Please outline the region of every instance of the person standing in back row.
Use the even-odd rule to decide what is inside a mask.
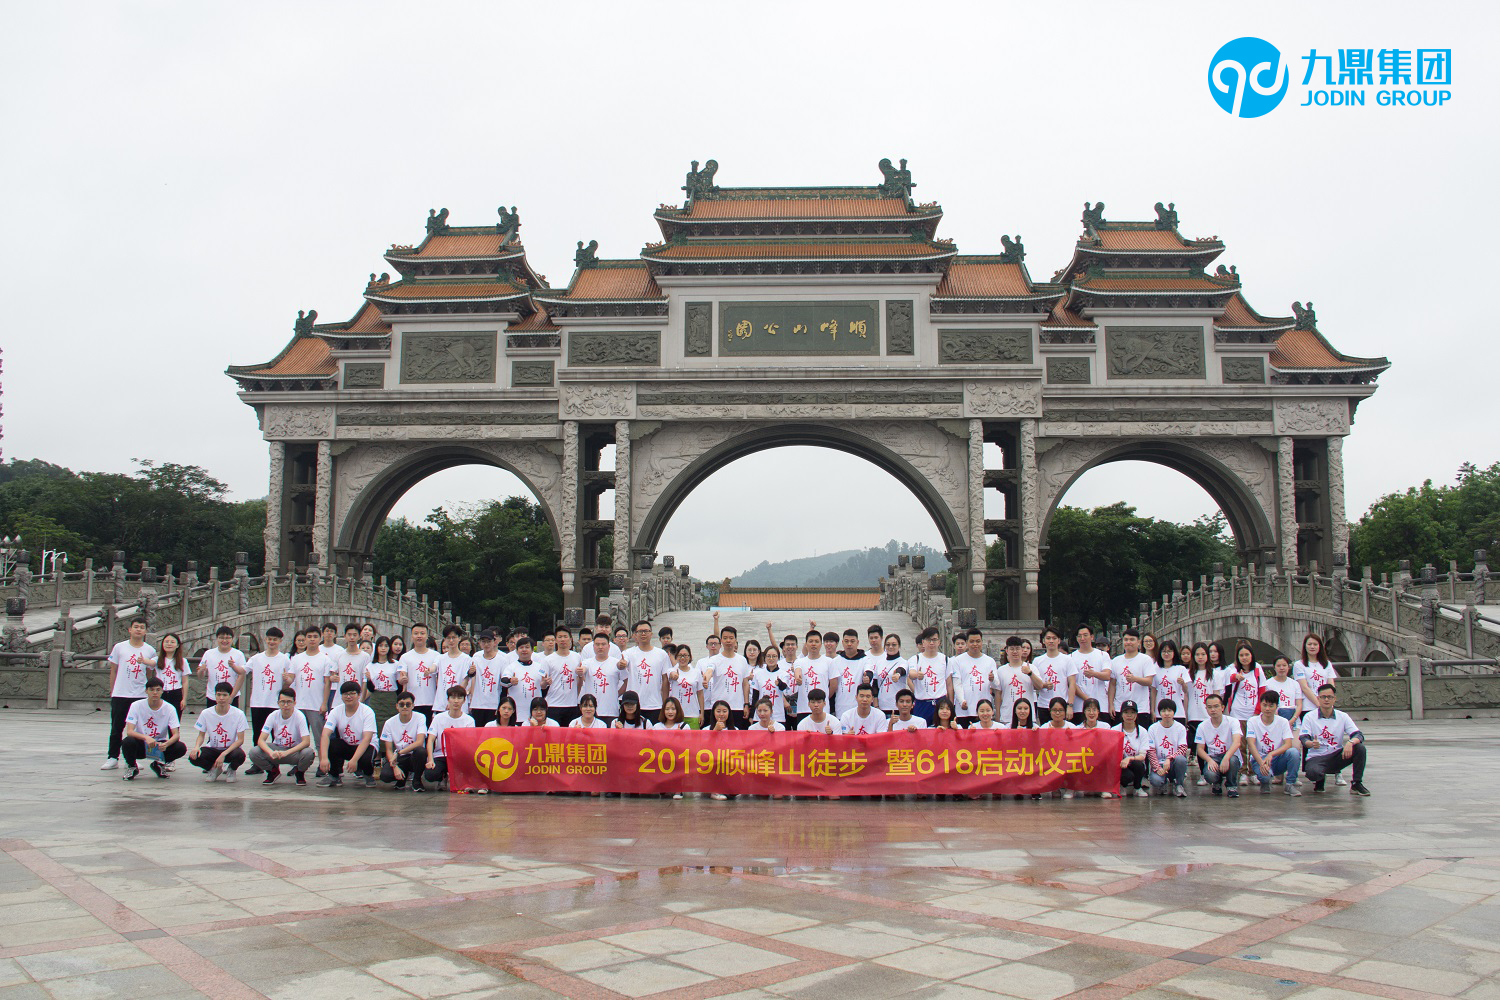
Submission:
[[[156,650],[144,641],[148,627],[144,617],[138,617],[131,620],[128,627],[128,638],[116,644],[107,657],[110,666],[111,714],[107,756],[101,770],[118,768],[127,716],[132,706],[146,695],[147,671],[156,664]]]

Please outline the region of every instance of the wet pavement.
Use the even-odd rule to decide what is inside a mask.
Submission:
[[[1337,787],[1297,799],[1250,788],[1235,802],[1195,789],[1189,799],[1003,801],[738,801],[417,795],[377,789],[208,784],[184,761],[169,781],[98,771],[106,729],[100,716],[0,712],[0,755],[7,783],[0,823],[0,997],[282,998],[493,997],[1064,997],[1500,997],[1500,740],[1495,721],[1370,722],[1369,800]]]

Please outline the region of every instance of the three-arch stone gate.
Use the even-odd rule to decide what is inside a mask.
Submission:
[[[958,606],[980,607],[985,589],[1001,589],[1009,618],[1037,617],[1037,579],[1051,512],[1076,477],[1104,463],[1139,458],[1176,469],[1202,485],[1223,508],[1247,566],[1330,567],[1347,548],[1341,449],[1355,410],[1388,362],[1338,354],[1319,332],[1311,305],[1286,318],[1260,316],[1247,304],[1234,268],[1207,269],[1225,250],[1220,239],[1183,237],[1174,207],[1157,204],[1155,220],[1118,223],[1087,202],[1073,257],[1047,282],[1032,279],[1019,236],[998,254],[966,255],[937,235],[941,207],[913,199],[910,172],[883,160],[880,185],[831,188],[719,188],[712,160],[688,173],[685,202],[655,211],[664,238],[626,259],[604,259],[580,240],[569,285],[552,288],[528,263],[516,210],[500,209],[498,225],[448,226],[446,211],[430,214],[424,241],[391,247],[383,256],[400,278],[373,274],[351,319],[327,324],[299,314],[292,342],[270,363],[230,368],[271,447],[266,565],[321,561],[358,573],[391,506],[417,481],[446,467],[482,463],[514,472],[542,504],[558,539],[567,605],[586,608],[648,565],[674,509],[714,471],[754,451],[795,444],[829,447],[869,459],[915,494],[936,523],[959,581]],[[794,518],[835,518],[843,508],[871,503],[876,487],[797,488],[794,477],[750,491]],[[1004,565],[986,567],[986,542],[1003,540]],[[599,565],[603,539],[613,538],[613,564]]]

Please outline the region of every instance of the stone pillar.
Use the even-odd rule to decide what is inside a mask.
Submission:
[[[1278,440],[1277,460],[1278,538],[1280,549],[1280,566],[1285,573],[1295,573],[1297,568],[1297,525],[1295,505],[1295,474],[1293,453],[1294,443],[1290,436],[1280,436]]]
[[[1026,418],[1019,421],[1020,428],[1018,464],[1019,472],[1019,489],[1022,548],[1020,563],[1024,581],[1017,616],[1024,619],[1035,619],[1039,617],[1039,598],[1040,540],[1039,479],[1036,444],[1038,420],[1034,418]]]
[[[272,440],[269,444],[269,484],[266,509],[266,524],[264,533],[265,564],[268,573],[274,572],[274,568],[281,564],[282,544],[284,535],[282,519],[285,491],[285,443]]]
[[[561,495],[561,509],[559,513],[560,547],[560,566],[565,607],[581,606],[574,594],[579,543],[577,527],[578,521],[578,483],[580,471],[579,450],[579,425],[577,421],[566,421],[563,425],[563,441]]]
[[[984,521],[984,458],[983,454],[984,432],[982,419],[969,419],[968,424],[968,502],[970,511],[969,524],[970,543],[969,576],[975,601],[982,603],[985,590],[985,575],[986,563]],[[959,606],[974,607],[966,597],[960,577]]]
[[[1342,452],[1342,437],[1334,436],[1327,439],[1327,496],[1329,511],[1333,555],[1335,566],[1347,560],[1349,545],[1349,528],[1345,506],[1344,475]]]
[[[633,534],[631,515],[631,494],[632,484],[630,422],[626,419],[615,422],[615,474],[614,543],[612,573],[627,575],[631,574],[630,556]]]
[[[312,551],[325,563],[329,561],[331,553],[329,538],[332,485],[332,463],[331,440],[320,440],[317,444],[316,475],[314,515],[312,534]]]

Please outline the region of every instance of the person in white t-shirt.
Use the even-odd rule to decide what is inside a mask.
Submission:
[[[829,681],[833,688],[830,692],[833,703],[833,710],[840,715],[856,707],[858,685],[872,680],[871,662],[858,644],[859,634],[855,629],[849,628],[842,632],[839,651],[833,657],[832,671]]]
[[[460,642],[464,635],[463,630],[456,625],[450,625],[444,627],[442,641],[442,654],[436,662],[438,690],[445,691],[454,686],[460,686],[469,691],[471,657],[460,650]],[[466,698],[466,712],[468,707]]]
[[[401,692],[396,698],[397,714],[388,719],[381,730],[380,738],[384,759],[380,775],[381,782],[397,789],[404,788],[409,779],[414,792],[425,792],[422,781],[426,760],[426,741],[427,729],[425,720],[414,711],[414,696],[409,692]]]
[[[765,651],[760,665],[754,668],[751,677],[750,688],[754,706],[763,701],[770,705],[773,719],[777,722],[785,724],[787,720],[786,707],[787,699],[793,696],[796,688],[795,678],[781,663],[779,650],[774,646],[769,646]]]
[[[216,705],[214,694],[218,683],[231,683],[234,693],[232,704],[239,708],[239,693],[246,677],[246,660],[243,653],[233,646],[234,632],[227,626],[220,625],[215,634],[216,646],[202,653],[197,670],[198,676],[206,678],[205,709]]]
[[[1151,657],[1140,649],[1141,638],[1136,628],[1127,628],[1122,636],[1122,652],[1113,659],[1110,668],[1113,675],[1114,705],[1110,708],[1114,716],[1119,717],[1124,701],[1133,701],[1138,707],[1144,705],[1150,709],[1157,665]]]
[[[670,696],[664,700],[661,716],[661,721],[651,726],[652,730],[690,730],[694,727],[685,713],[681,702],[674,696]]]
[[[1131,699],[1121,704],[1121,722],[1114,729],[1122,734],[1122,754],[1120,788],[1122,797],[1132,792],[1139,797],[1145,797],[1149,794],[1145,787],[1148,781],[1148,750],[1149,746],[1147,730],[1139,725],[1139,714],[1136,703]]]
[[[139,773],[137,761],[144,758],[149,759],[151,770],[160,778],[168,778],[168,765],[185,754],[186,748],[180,737],[180,721],[175,709],[162,699],[163,686],[160,678],[152,677],[145,683],[145,698],[134,702],[127,713],[124,736],[121,743],[121,750],[126,763],[125,780],[134,780]]]
[[[976,707],[976,715],[975,722],[970,728],[976,730],[998,730],[1008,728],[1005,724],[996,718],[996,712],[994,703],[990,698],[986,697],[980,699]]]
[[[941,633],[933,626],[921,631],[918,637],[919,652],[908,661],[910,688],[915,698],[914,713],[930,726],[934,717],[938,699],[945,697],[954,702],[954,680],[946,655],[940,652]]]
[[[608,729],[610,725],[596,715],[597,705],[597,700],[593,694],[585,693],[580,696],[579,705],[580,716],[569,724],[569,728],[596,729]],[[607,636],[603,646],[608,651]],[[610,662],[615,662],[612,656]]]
[[[809,713],[797,724],[796,731],[819,733],[831,735],[842,735],[845,731],[841,721],[826,712],[827,694],[822,689],[814,688],[808,694]]]
[[[297,694],[297,707],[306,717],[309,731],[313,734],[314,748],[320,747],[324,718],[323,706],[326,702],[331,679],[330,674],[333,669],[319,647],[320,631],[315,625],[303,630],[304,648],[291,657],[288,672],[283,679]],[[320,765],[326,766],[326,761],[320,761]]]
[[[330,683],[324,698],[322,709],[325,714],[339,701],[339,690],[342,683],[340,672],[349,650],[337,642],[338,633],[337,626],[332,622],[325,622],[319,631],[317,642],[309,647],[309,652],[315,651],[322,655],[327,665]]]
[[[429,764],[424,776],[426,785],[438,786],[448,778],[448,766],[444,735],[447,729],[473,728],[473,718],[463,712],[463,704],[467,694],[461,686],[453,686],[447,690],[447,710],[435,717],[429,730],[427,744]]]
[[[894,633],[883,637],[883,656],[871,660],[877,697],[877,707],[888,716],[896,711],[896,695],[907,686],[907,662],[902,653],[900,636]]]
[[[523,725],[533,727],[559,727],[559,723],[548,717],[548,704],[545,698],[537,697],[532,699],[529,709],[529,715]]]
[[[845,711],[840,720],[847,735],[869,735],[887,731],[886,716],[879,710],[873,707],[874,699],[873,685],[863,682],[856,688],[856,706]]]
[[[658,722],[661,704],[668,692],[669,678],[672,662],[665,650],[652,644],[651,624],[640,620],[634,627],[635,645],[625,650],[619,663],[630,671],[626,690],[634,691],[638,696],[642,714],[650,723]]]
[[[771,702],[763,698],[756,701],[755,706],[755,722],[750,726],[749,731],[754,732],[768,731],[773,732],[783,732],[787,729],[782,722],[773,718]]]
[[[669,686],[671,697],[677,700],[680,707],[686,705],[695,718],[701,718],[703,714],[703,687],[701,671],[694,662],[692,648],[685,643],[677,646],[674,651],[674,662],[668,673]]]
[[[1180,706],[1186,703],[1188,687],[1191,681],[1187,668],[1181,661],[1181,655],[1177,642],[1167,638],[1159,644],[1157,651],[1157,663],[1153,687],[1153,699],[1145,703],[1137,703],[1152,709],[1155,701],[1165,698]],[[1147,714],[1155,715],[1153,710]],[[1149,722],[1144,724],[1149,727]]]
[[[1062,651],[1062,633],[1057,627],[1047,626],[1040,635],[1045,652],[1032,660],[1034,699],[1037,719],[1049,713],[1050,699],[1055,696],[1068,696],[1071,690],[1074,665],[1070,655]]]
[[[983,631],[977,628],[970,628],[962,635],[964,650],[950,658],[949,663],[957,696],[956,703],[956,714],[960,725],[967,727],[977,718],[977,705],[980,700],[988,697],[992,689],[998,668],[993,658],[983,652]]]
[[[1158,720],[1147,729],[1147,754],[1148,772],[1152,788],[1159,794],[1173,794],[1178,798],[1186,797],[1184,782],[1190,745],[1187,729],[1175,720],[1177,706],[1172,699],[1159,699],[1156,706]]]
[[[566,626],[560,626],[555,633],[555,648],[548,658],[548,675],[549,681],[546,698],[551,716],[557,720],[560,727],[567,727],[578,715],[578,702],[581,685],[581,654],[573,648],[573,636]]]
[[[1241,642],[1236,645],[1235,658],[1228,674],[1228,684],[1234,685],[1234,693],[1225,713],[1243,724],[1259,712],[1259,696],[1264,689],[1265,673],[1255,659],[1254,651],[1248,643]]]
[[[179,712],[179,719],[183,716],[186,693],[192,672],[188,662],[179,636],[175,633],[165,633],[161,639],[154,669],[155,674],[162,678],[164,687],[163,699],[174,707]]]
[[[1222,696],[1224,675],[1215,669],[1211,662],[1211,649],[1208,643],[1199,641],[1191,647],[1188,664],[1189,680],[1186,690],[1186,701],[1183,708],[1184,721],[1191,742],[1195,736],[1197,727],[1207,719],[1206,701],[1209,694],[1217,693]],[[1206,786],[1209,779],[1200,770],[1199,785]]]
[[[263,651],[252,655],[246,666],[246,683],[250,713],[250,741],[255,740],[263,729],[267,718],[277,709],[279,692],[284,685],[285,674],[290,670],[290,658],[280,649],[284,634],[278,627],[272,626],[266,630]],[[247,769],[246,774],[261,774],[261,768],[255,764],[252,753],[251,768]],[[253,749],[253,742],[248,749]]]
[[[486,628],[479,633],[480,650],[471,657],[469,666],[470,714],[478,728],[488,725],[496,716],[500,701],[504,694],[503,678],[508,667],[508,659],[498,649],[499,635],[495,630]]]
[[[1325,683],[1318,690],[1318,709],[1303,716],[1299,734],[1304,751],[1304,776],[1311,781],[1315,792],[1323,792],[1326,775],[1352,766],[1351,795],[1370,796],[1362,780],[1366,763],[1365,737],[1347,713],[1336,710],[1336,691],[1333,683]]]
[[[747,691],[754,668],[760,659],[759,645],[752,640],[746,643],[746,654],[740,654],[737,631],[731,626],[724,626],[720,631],[720,652],[703,666],[702,682],[704,686],[703,702],[710,707],[703,717],[703,729],[712,726],[712,704],[722,700],[730,707],[730,728],[743,729],[747,724],[745,710]],[[748,655],[752,647],[755,651],[756,664],[751,663]]]
[[[781,663],[782,670],[789,675],[790,689],[786,690],[784,697],[793,726],[807,713],[807,696],[813,688],[828,690],[829,677],[834,668],[834,663],[824,651],[824,645],[828,638],[814,627],[806,633],[804,643],[806,652],[795,660]],[[786,721],[778,711],[777,721]]]
[[[1278,655],[1273,666],[1273,673],[1265,678],[1265,689],[1278,695],[1277,714],[1288,722],[1294,733],[1298,726],[1302,710],[1302,694],[1300,685],[1293,674],[1290,659],[1284,655]]]
[[[1276,691],[1268,690],[1260,698],[1260,714],[1248,721],[1247,747],[1263,793],[1268,793],[1275,777],[1284,776],[1286,794],[1299,797],[1298,774],[1301,761],[1301,750],[1287,719],[1279,714],[1280,697]]]
[[[1209,718],[1199,725],[1194,735],[1195,750],[1201,772],[1208,780],[1214,795],[1226,794],[1231,798],[1239,797],[1238,782],[1242,761],[1240,750],[1242,738],[1238,722],[1224,714],[1223,696],[1213,692],[1204,701]]]
[[[349,680],[340,686],[340,703],[328,713],[321,737],[321,756],[327,765],[328,776],[318,783],[326,787],[339,787],[346,773],[363,780],[364,787],[374,787],[374,744],[378,728],[373,710],[361,702],[361,685]]]
[[[991,689],[997,697],[995,714],[1000,723],[1007,726],[1013,716],[1015,704],[1019,701],[1033,701],[1036,695],[1034,667],[1025,657],[1025,640],[1018,636],[1012,635],[1006,640],[1004,661],[993,671]]]
[[[105,770],[118,768],[127,716],[133,704],[145,696],[148,670],[156,664],[156,650],[144,641],[148,627],[144,617],[136,617],[128,624],[128,639],[115,644],[107,658],[110,665],[111,717],[106,760],[100,769]]]
[[[429,631],[425,624],[416,624],[411,629],[412,646],[400,658],[400,681],[403,689],[414,693],[415,709],[430,726],[434,712],[434,702],[438,691],[437,678],[437,662],[439,654],[428,646]]]
[[[1069,720],[1071,702],[1068,698],[1058,695],[1050,699],[1048,707],[1049,720],[1039,728],[1046,730],[1053,729],[1070,730],[1078,727]],[[1062,798],[1069,799],[1074,797],[1073,790],[1065,786],[1053,792],[1054,797],[1060,794]]]
[[[887,719],[887,731],[892,732],[925,730],[928,726],[926,720],[914,714],[914,708],[916,700],[914,695],[909,689],[903,689],[896,694],[896,712]]]
[[[1078,626],[1076,633],[1077,646],[1071,655],[1070,705],[1072,713],[1072,721],[1076,724],[1082,721],[1084,699],[1093,698],[1102,706],[1112,706],[1114,702],[1114,675],[1111,669],[1111,659],[1107,651],[1095,648],[1093,644],[1094,633],[1090,625],[1085,623]]]
[[[1337,684],[1338,676],[1326,653],[1322,640],[1316,634],[1309,634],[1303,640],[1300,659],[1293,664],[1291,675],[1298,680],[1303,694],[1303,714],[1315,712],[1318,707],[1317,693],[1323,684]]]
[[[544,697],[550,682],[549,665],[534,651],[530,637],[522,634],[516,641],[515,655],[507,667],[504,679],[508,687],[508,694],[519,705],[529,705],[533,698]]]
[[[218,682],[215,688],[216,701],[214,708],[199,713],[195,725],[197,733],[194,747],[187,756],[189,761],[203,770],[207,781],[212,782],[223,776],[227,783],[234,783],[239,768],[245,761],[244,746],[249,725],[242,711],[231,704],[233,685],[228,682]]]
[[[263,784],[274,784],[283,766],[292,768],[297,785],[306,785],[305,772],[316,762],[316,753],[312,745],[312,737],[304,715],[296,708],[296,692],[287,686],[278,694],[278,710],[269,715],[263,725],[256,746],[248,753],[251,763],[266,774]]]

